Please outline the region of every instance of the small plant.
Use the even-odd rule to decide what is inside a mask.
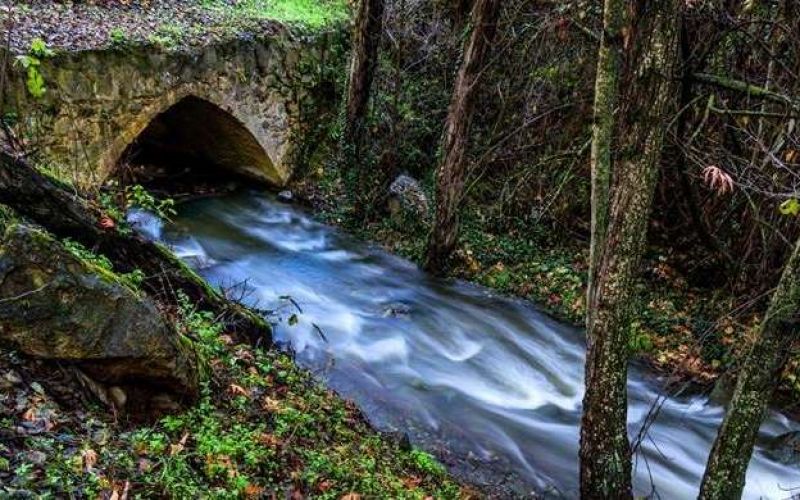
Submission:
[[[641,323],[637,321],[631,322],[628,341],[628,346],[630,354],[636,354],[649,351],[653,348],[653,344],[649,334],[643,329]]]
[[[107,192],[103,192],[98,195],[97,201],[104,214],[113,219],[117,222],[121,223],[125,221],[125,217],[126,215],[125,210],[121,209],[113,194]]]
[[[791,216],[795,216],[800,215],[800,201],[796,198],[790,198],[785,201],[779,206],[779,211],[784,215]]]
[[[39,68],[43,59],[54,55],[54,52],[47,47],[45,42],[41,38],[36,38],[32,42],[27,54],[16,56],[15,65],[20,66],[26,71],[26,87],[30,95],[37,99],[42,98],[46,92],[46,84]]]
[[[163,24],[158,27],[156,31],[148,37],[149,42],[162,48],[168,49],[176,47],[180,42],[185,34],[179,26],[168,24]]]
[[[48,48],[45,42],[40,38],[35,38],[31,43],[29,50],[29,55],[42,59],[54,56],[54,51]]]
[[[135,185],[127,187],[125,192],[127,203],[126,209],[128,209],[136,207],[153,213],[163,219],[167,220],[176,214],[174,200],[170,198],[166,198],[162,200],[158,200],[141,185]]]
[[[138,291],[146,276],[142,270],[136,269],[129,273],[121,274],[115,274],[112,262],[105,256],[100,254],[96,254],[79,243],[69,239],[62,240],[63,247],[74,256],[88,263],[103,272],[117,277],[119,282],[127,286],[134,291]]]
[[[417,468],[433,476],[439,476],[444,474],[445,470],[443,466],[430,454],[418,449],[414,449],[409,453]]]
[[[69,239],[64,239],[62,243],[65,249],[67,249],[72,255],[101,269],[106,271],[113,272],[113,265],[107,257],[103,255],[96,254],[79,243]]]
[[[116,27],[109,31],[109,40],[111,45],[118,47],[126,44],[127,40],[127,36],[124,30],[120,27]]]

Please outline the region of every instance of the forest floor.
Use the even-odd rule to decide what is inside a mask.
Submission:
[[[723,376],[734,371],[745,355],[758,326],[762,312],[754,301],[738,298],[727,290],[704,285],[700,279],[695,282],[679,271],[690,257],[659,245],[651,245],[647,250],[641,267],[642,279],[637,282],[629,349],[632,356],[647,365],[663,378],[665,389],[671,391],[708,392],[724,401],[732,394],[732,377]],[[554,317],[582,328],[586,310],[585,300],[588,265],[588,241],[543,225],[509,224],[507,220],[497,220],[491,207],[469,203],[463,208],[459,246],[449,276],[483,285],[503,293],[526,298]],[[348,219],[348,203],[341,180],[335,170],[320,170],[321,177],[299,181],[296,187],[300,196],[312,206],[322,221],[343,227],[360,238],[377,242],[390,251],[418,263],[422,263],[429,226],[411,217],[398,219],[385,216],[365,226]],[[780,410],[796,415],[798,411],[800,357],[793,355],[784,371],[776,402]]]
[[[69,367],[29,360],[7,349],[0,349],[0,497],[85,498],[336,498],[352,500],[363,498],[470,498],[480,494],[455,482],[432,456],[413,447],[402,437],[377,433],[354,405],[321,386],[311,374],[297,367],[289,355],[235,342],[213,317],[187,307],[172,318],[184,334],[194,340],[204,362],[201,396],[197,403],[168,416],[143,419],[108,409],[88,396]],[[200,0],[54,2],[50,0],[0,0],[1,23],[13,51],[25,53],[38,38],[51,50],[86,50],[122,47],[127,44],[154,44],[170,50],[181,50],[249,33],[263,35],[279,29],[319,29],[348,18],[347,0],[250,0],[246,1]]]
[[[433,456],[411,447],[402,440],[380,434],[372,429],[355,406],[320,386],[309,373],[298,368],[288,355],[236,343],[210,315],[186,308],[176,319],[180,328],[194,339],[207,368],[199,402],[184,410],[151,422],[116,414],[87,400],[76,386],[68,367],[22,359],[9,351],[0,350],[0,497],[25,498],[282,498],[301,499],[306,497],[357,500],[361,498],[471,498],[477,494],[453,482]]]
[[[7,43],[14,53],[25,53],[36,38],[43,40],[50,49],[72,51],[123,47],[127,45],[150,44],[171,50],[179,50],[222,42],[229,38],[247,34],[262,36],[287,28],[317,29],[349,19],[346,0],[313,1],[309,0],[251,0],[244,2],[223,0],[98,0],[91,2],[55,2],[51,0],[0,0],[0,28],[11,35]]]

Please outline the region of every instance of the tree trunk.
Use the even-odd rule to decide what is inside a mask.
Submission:
[[[463,192],[464,179],[466,172],[465,156],[477,84],[496,30],[496,24],[499,14],[500,0],[478,0],[474,3],[471,15],[472,32],[465,44],[463,59],[457,76],[445,125],[442,149],[442,158],[436,173],[436,210],[433,228],[428,241],[427,255],[424,267],[430,272],[445,273],[450,256],[456,245],[458,233],[458,209]]]
[[[360,163],[363,145],[365,141],[367,114],[371,86],[376,72],[378,52],[381,38],[384,6],[384,0],[360,0],[356,17],[352,40],[352,51],[345,110],[345,120],[343,134],[343,146],[345,150],[344,161]],[[353,164],[345,165],[350,171],[358,166]]]
[[[583,407],[580,453],[581,498],[632,498],[631,453],[627,432],[627,376],[630,317],[634,286],[646,236],[668,117],[676,91],[673,72],[677,59],[677,25],[680,0],[670,0],[645,13],[636,22],[640,38],[632,45],[630,24],[627,19],[626,2],[607,0],[604,21],[606,25],[600,50],[592,160],[593,188],[593,219],[590,282],[588,291],[586,385]],[[626,84],[627,93],[624,101],[618,98],[623,54],[628,56],[630,69]],[[618,124],[614,114],[626,118]],[[624,109],[617,109],[617,103],[625,102]]]
[[[42,226],[59,238],[70,238],[108,257],[117,272],[127,273],[139,268],[146,276],[142,286],[148,294],[166,303],[177,304],[176,291],[180,290],[193,302],[221,317],[231,331],[254,343],[271,344],[271,328],[265,320],[246,308],[226,299],[166,249],[135,234],[123,233],[115,228],[103,228],[98,224],[103,215],[80,198],[21,161],[4,152],[0,152],[0,203],[6,204],[21,215]]]
[[[626,25],[626,6],[624,0],[605,0],[603,22],[603,30],[598,55],[595,90],[592,131],[591,164],[591,235],[589,265],[589,292],[593,292],[599,261],[599,252],[604,243],[608,224],[608,208],[612,167],[612,150],[614,134],[616,129],[616,110],[619,97],[619,82],[623,58],[623,31]],[[593,303],[590,295],[588,303]]]
[[[747,467],[750,461],[757,434],[793,343],[800,338],[800,239],[785,267],[778,286],[774,293],[757,339],[741,368],[733,397],[710,454],[698,497],[704,500],[723,500],[740,498],[744,487]]]

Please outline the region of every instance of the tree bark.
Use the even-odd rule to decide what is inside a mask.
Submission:
[[[604,20],[606,28],[600,50],[592,160],[593,188],[593,220],[587,322],[587,354],[580,450],[581,498],[632,498],[631,453],[627,432],[627,371],[629,352],[629,334],[634,286],[646,236],[668,117],[677,90],[673,73],[677,58],[679,0],[669,0],[646,12],[636,23],[641,37],[632,44],[631,35],[633,16],[629,21],[626,2],[618,0],[606,0]],[[618,99],[622,60],[625,55],[629,57],[626,100]],[[625,108],[616,109],[624,101]]]
[[[622,65],[624,48],[623,33],[627,22],[625,0],[605,0],[603,22],[603,30],[598,55],[595,90],[592,130],[591,163],[591,235],[589,265],[589,280],[588,289],[590,293],[594,290],[599,261],[599,253],[604,244],[608,223],[608,209],[612,167],[612,153],[613,141],[616,128],[616,111],[619,98],[619,82]],[[591,295],[587,303],[592,304]],[[591,316],[591,308],[587,312]]]
[[[384,6],[384,0],[360,0],[356,17],[352,40],[352,52],[350,64],[343,136],[344,143],[343,147],[349,151],[345,156],[347,161],[360,163],[362,150],[365,140],[367,113],[371,87],[376,72],[378,52],[381,38]],[[349,169],[356,165],[347,165]]]
[[[774,293],[758,336],[740,371],[733,397],[710,454],[698,497],[703,500],[723,500],[741,498],[745,483],[746,473],[758,432],[793,343],[800,338],[800,241],[799,239],[784,269],[778,286]]]
[[[444,273],[457,241],[458,231],[458,210],[463,192],[466,169],[465,156],[477,84],[494,37],[501,1],[497,0],[475,0],[471,14],[472,31],[465,44],[463,59],[455,83],[444,131],[441,160],[436,173],[436,209],[433,228],[429,237],[426,260],[424,266],[429,272]]]
[[[32,168],[26,163],[4,152],[0,152],[0,203],[6,204],[22,216],[42,226],[59,238],[70,238],[108,257],[117,272],[127,273],[139,268],[146,276],[142,285],[147,293],[164,302],[177,305],[176,291],[180,290],[197,305],[221,317],[233,333],[254,343],[271,345],[271,328],[265,320],[246,308],[225,298],[172,254],[169,250],[134,233],[124,233],[115,228],[103,228],[98,223],[104,215],[81,198]]]

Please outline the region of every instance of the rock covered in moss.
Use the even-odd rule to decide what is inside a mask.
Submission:
[[[189,343],[180,337],[173,325],[162,316],[152,301],[143,297],[116,275],[76,256],[45,232],[23,225],[11,225],[0,247],[0,343],[7,345],[30,357],[63,361],[76,366],[99,383],[134,387],[140,394],[143,387],[150,393],[168,392],[182,399],[195,399],[198,389],[197,364],[196,356]]]
[[[429,210],[429,201],[421,185],[417,180],[406,175],[400,175],[390,184],[389,191],[388,208],[393,217],[403,214],[409,214],[420,220],[424,220],[428,218]]]

